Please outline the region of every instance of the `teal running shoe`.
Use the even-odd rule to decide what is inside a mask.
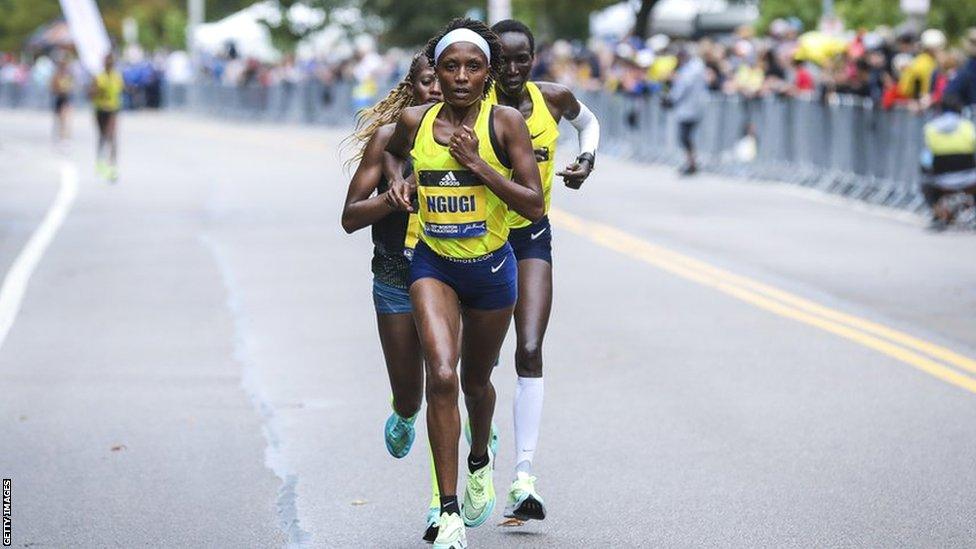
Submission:
[[[536,477],[531,476],[524,472],[518,472],[516,480],[512,484],[507,499],[504,516],[508,518],[515,518],[523,521],[532,520],[544,520],[546,516],[544,501],[535,488]]]
[[[455,513],[450,514],[444,513],[440,515],[438,523],[438,534],[433,543],[433,549],[467,549],[467,544],[464,523],[459,515]]]
[[[392,456],[398,459],[402,458],[408,454],[415,439],[416,434],[414,425],[417,415],[410,418],[404,418],[393,412],[385,423],[385,440],[386,448]]]
[[[489,442],[489,448],[493,456],[497,454],[499,443],[499,436],[497,427],[493,420],[491,427]],[[469,447],[471,446],[472,438],[470,423],[470,419],[466,419],[464,426],[464,434]]]
[[[489,517],[494,509],[496,498],[493,483],[493,475],[494,457],[490,450],[487,464],[476,471],[468,473],[462,509],[462,514],[465,526],[476,527],[484,523]]]

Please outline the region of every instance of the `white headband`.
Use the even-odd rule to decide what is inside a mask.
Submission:
[[[481,36],[472,30],[467,28],[459,28],[449,32],[439,40],[435,47],[434,58],[435,65],[444,51],[453,44],[459,42],[468,42],[473,44],[479,48],[486,56],[489,62],[491,59],[489,43]]]

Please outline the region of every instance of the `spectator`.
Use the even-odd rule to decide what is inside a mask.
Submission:
[[[949,84],[945,92],[948,95],[954,95],[958,97],[964,105],[976,105],[976,26],[968,30],[963,42],[964,49],[968,58],[965,64],[958,72]]]
[[[929,29],[922,33],[920,41],[922,50],[902,72],[899,81],[899,93],[902,97],[916,100],[921,99],[930,93],[933,75],[939,67],[937,59],[941,51],[946,47],[946,37],[942,32],[936,29]]]
[[[961,116],[962,102],[957,96],[947,95],[941,105],[942,114],[925,125],[924,130],[924,147],[921,160],[922,176],[921,188],[926,201],[933,213],[930,229],[943,230],[952,222],[954,213],[942,204],[942,199],[949,195],[961,193],[976,195],[976,125]]]
[[[680,171],[684,175],[693,175],[698,169],[694,140],[696,128],[703,118],[708,98],[708,86],[706,81],[705,66],[701,59],[693,55],[686,47],[681,49],[676,58],[677,66],[670,92],[666,99],[666,104],[674,109],[674,116],[679,125],[679,139],[686,155],[686,162]]]
[[[799,97],[804,97],[808,98],[812,96],[816,88],[816,86],[813,75],[808,66],[806,61],[798,59],[794,59],[793,64],[794,71],[793,71],[792,94]]]

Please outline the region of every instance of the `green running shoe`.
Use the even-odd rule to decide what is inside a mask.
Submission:
[[[476,527],[484,523],[489,517],[494,509],[496,498],[493,483],[493,475],[494,457],[489,449],[488,456],[488,463],[483,467],[473,472],[469,471],[463,500],[462,513],[465,526]]]
[[[489,442],[489,448],[493,456],[497,454],[499,443],[499,438],[497,426],[492,421]],[[469,447],[471,446],[472,438],[470,423],[470,419],[466,419],[464,426],[464,434]]]
[[[543,498],[535,491],[536,477],[531,476],[524,472],[518,472],[516,480],[512,484],[507,499],[504,516],[508,518],[515,518],[523,521],[532,520],[544,520],[546,515]]]
[[[455,513],[450,514],[444,513],[440,515],[438,526],[438,534],[433,543],[433,549],[467,549],[467,544],[464,523],[459,515]]]
[[[392,456],[396,458],[402,458],[408,454],[414,441],[416,434],[414,425],[417,415],[410,418],[404,418],[393,412],[385,423],[385,442],[387,449]]]
[[[432,506],[428,509],[426,521],[427,521],[427,526],[423,536],[423,540],[428,543],[433,543],[436,539],[439,532],[439,519],[440,509],[439,504],[435,506]]]

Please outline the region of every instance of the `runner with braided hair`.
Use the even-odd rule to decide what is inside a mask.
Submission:
[[[417,331],[414,323],[408,290],[409,258],[416,240],[416,224],[410,232],[411,218],[416,222],[416,217],[398,209],[382,171],[384,151],[393,133],[395,123],[405,109],[411,106],[435,103],[441,99],[439,84],[424,54],[414,56],[408,75],[377,105],[360,111],[356,130],[345,143],[358,145],[357,153],[346,163],[347,167],[358,161],[358,166],[349,185],[341,222],[347,234],[371,225],[374,250],[372,262],[373,282],[373,296],[379,334],[392,390],[392,412],[385,424],[385,443],[390,454],[399,459],[408,454],[415,437],[414,423],[423,400],[423,359]]]

